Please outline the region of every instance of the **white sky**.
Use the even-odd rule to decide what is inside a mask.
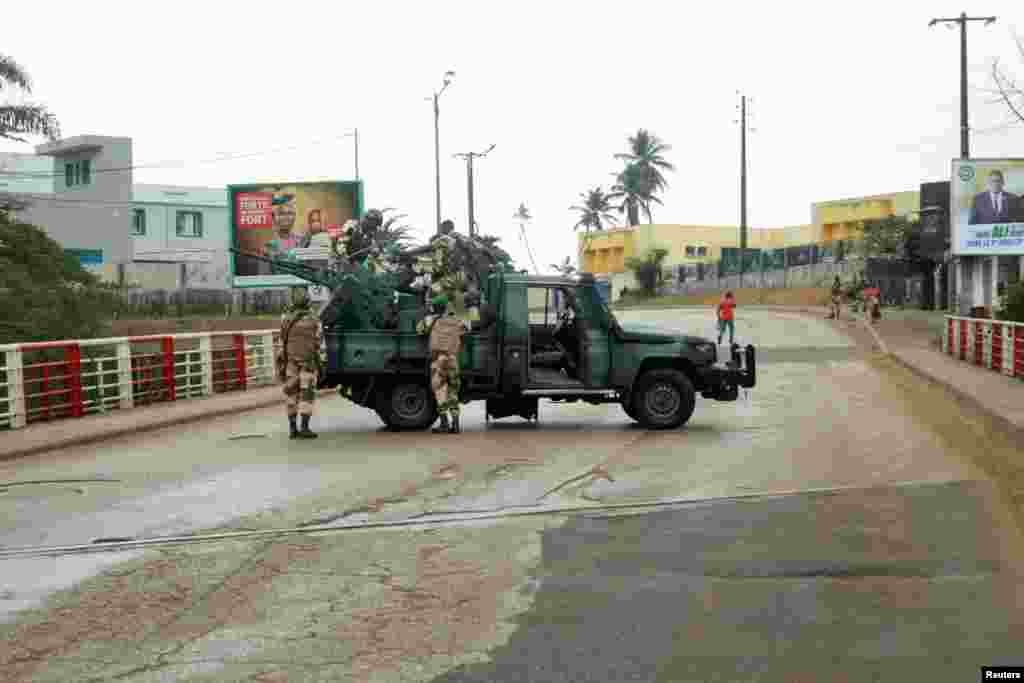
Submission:
[[[913,189],[922,181],[944,179],[959,148],[959,31],[926,26],[932,17],[954,17],[965,9],[963,1],[768,3],[475,2],[241,3],[179,1],[174,3],[71,2],[24,4],[5,14],[1,51],[19,61],[35,79],[35,98],[57,113],[65,136],[91,134],[132,136],[136,164],[182,159],[181,168],[136,171],[135,182],[217,186],[263,180],[349,179],[353,174],[352,138],[337,137],[356,126],[360,133],[360,167],[369,207],[399,207],[424,238],[434,230],[433,110],[427,100],[449,68],[458,75],[441,100],[442,214],[466,231],[466,167],[453,153],[497,148],[477,164],[476,211],[482,233],[499,235],[520,266],[529,264],[511,214],[524,201],[535,216],[527,231],[540,269],[575,252],[575,214],[567,209],[588,186],[609,185],[627,136],[644,126],[674,146],[667,158],[678,166],[655,222],[736,225],[739,219],[737,88],[754,97],[749,151],[749,222],[756,227],[779,227],[810,222],[810,202]],[[989,131],[1008,120],[1007,110],[990,96],[992,59],[999,57],[1024,79],[1024,61],[1017,54],[1012,34],[1024,30],[1024,4],[1002,0],[971,3],[969,15],[998,15],[995,26],[969,25],[972,145],[973,157],[1024,157],[1024,127]],[[296,146],[301,148],[232,162],[198,163],[225,153],[268,152]],[[31,146],[0,142],[0,151],[32,152]]]

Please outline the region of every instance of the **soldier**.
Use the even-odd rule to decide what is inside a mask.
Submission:
[[[461,378],[457,357],[462,345],[462,338],[466,331],[466,324],[454,316],[448,308],[448,299],[443,296],[436,296],[431,302],[434,311],[418,323],[417,330],[420,334],[429,334],[429,343],[431,358],[431,387],[434,393],[440,417],[440,424],[431,431],[434,433],[460,433],[460,400]]]
[[[454,233],[454,223],[450,220],[444,220],[439,227],[439,233],[431,241],[431,291],[436,296],[444,296],[448,302],[454,303],[459,284],[457,274],[452,267],[453,261],[453,253],[457,246],[456,237]]]
[[[282,347],[278,360],[278,379],[284,383],[283,391],[285,395],[291,439],[312,439],[318,436],[308,428],[316,395],[318,377],[321,367],[321,325],[312,308],[307,287],[292,287],[292,302],[282,317],[281,336]],[[302,417],[301,430],[297,426],[297,415]]]

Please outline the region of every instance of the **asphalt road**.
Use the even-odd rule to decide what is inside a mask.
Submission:
[[[335,397],[321,402],[316,442],[288,442],[282,409],[262,410],[1,464],[0,483],[73,479],[86,481],[0,487],[0,546],[51,545],[209,530],[281,528],[310,522],[398,520],[431,512],[709,498],[771,492],[781,495],[715,502],[612,519],[545,517],[444,529],[307,536],[277,541],[220,543],[161,551],[2,561],[0,569],[0,630],[0,670],[16,680],[255,680],[802,680],[885,680],[902,667],[920,666],[944,679],[978,667],[1014,656],[1006,638],[1021,640],[1013,533],[980,476],[950,441],[917,418],[906,392],[898,392],[837,327],[797,314],[740,311],[736,340],[760,347],[759,386],[735,404],[701,401],[686,429],[647,433],[614,406],[545,405],[537,426],[512,418],[485,425],[480,404],[465,407],[462,436],[383,432],[376,415]],[[624,312],[621,317],[714,336],[711,311]],[[832,486],[853,488],[833,495],[800,493]]]

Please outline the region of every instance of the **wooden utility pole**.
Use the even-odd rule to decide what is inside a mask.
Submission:
[[[481,153],[472,152],[456,154],[455,156],[466,160],[467,164],[467,185],[468,207],[468,233],[471,237],[476,235],[474,207],[474,192],[473,159],[485,157],[488,153],[494,149],[495,144],[492,144],[488,149]]]

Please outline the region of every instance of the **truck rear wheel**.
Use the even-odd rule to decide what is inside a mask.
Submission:
[[[424,383],[411,380],[401,380],[377,392],[377,412],[388,427],[398,430],[422,430],[433,424],[437,417],[436,403],[431,391]]]
[[[647,371],[638,379],[632,392],[631,410],[628,414],[649,429],[671,429],[679,427],[686,423],[693,414],[696,403],[696,391],[691,381],[684,373],[673,369],[664,368]]]

